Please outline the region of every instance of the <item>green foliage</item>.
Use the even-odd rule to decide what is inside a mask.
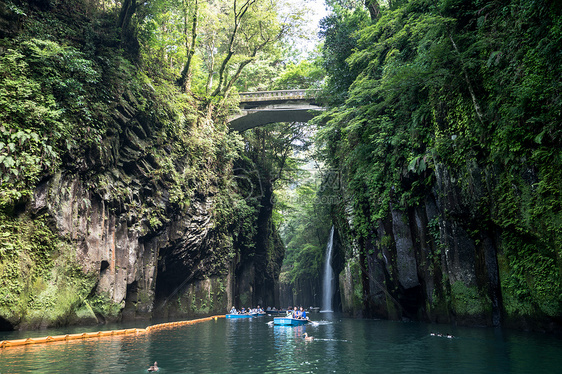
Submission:
[[[321,66],[319,66],[320,61],[318,59],[313,61],[303,60],[296,64],[292,62],[289,63],[279,77],[275,82],[275,89],[316,89],[320,88],[320,84],[324,76],[324,72]]]
[[[29,18],[25,30],[17,40],[5,41],[6,49],[0,56],[0,150],[0,208],[9,210],[15,203],[27,201],[36,182],[60,167],[62,158],[79,159],[89,148],[100,147],[103,135],[113,121],[114,107],[112,103],[115,93],[124,91],[125,82],[130,81],[130,68],[120,56],[102,54],[95,59],[73,46],[47,39],[63,29],[70,33],[69,26],[50,14],[39,14]]]
[[[350,68],[346,60],[357,46],[357,32],[368,24],[368,16],[366,11],[361,8],[352,11],[338,7],[334,7],[334,13],[327,17],[321,21],[321,34],[324,38],[323,61],[323,65],[327,75],[327,81],[324,95],[330,104],[341,104],[347,96],[347,91],[359,71]]]
[[[219,95],[228,96],[229,91],[236,85],[239,90],[265,89],[272,84],[278,70],[281,52],[290,38],[297,38],[302,27],[306,6],[299,7],[289,6],[286,1],[268,2],[251,0],[247,1],[232,0],[228,1],[194,1],[160,0],[143,4],[138,14],[142,58],[152,75],[166,76],[176,79],[182,74],[188,59],[191,66],[192,75],[188,78],[192,90],[200,94],[215,96]],[[193,16],[196,22],[195,35],[193,33]],[[196,50],[190,50],[192,44]],[[193,52],[189,61],[189,52]]]
[[[562,287],[558,267],[556,263],[556,255],[548,245],[530,237],[520,236],[514,233],[503,234],[504,254],[502,288],[506,305],[506,311],[511,317],[528,315],[539,312],[549,316],[557,316],[562,305],[562,299],[561,295]]]
[[[89,308],[94,315],[100,315],[106,318],[116,318],[121,311],[122,307],[121,305],[112,301],[110,295],[104,291],[100,293],[96,293],[92,298],[91,296],[88,300],[84,300],[84,304]]]
[[[253,63],[245,67],[235,85],[238,92],[251,92],[268,90],[272,89],[272,84],[282,71],[283,70],[281,50],[280,50],[270,54],[260,53]]]
[[[36,57],[35,62],[30,58],[34,51],[42,51],[38,45],[40,41],[31,41],[20,47],[21,51],[11,50],[0,56],[0,74],[3,78],[0,82],[0,173],[1,177],[0,200],[0,207],[7,207],[22,198],[28,197],[31,193],[31,188],[46,169],[57,166],[59,155],[53,148],[54,143],[48,134],[55,133],[55,137],[60,137],[60,132],[64,127],[62,119],[62,110],[57,104],[52,92],[42,85],[46,81],[38,77],[31,64],[37,65],[41,57]],[[28,56],[21,53],[28,52]]]
[[[482,315],[491,310],[491,303],[489,298],[480,294],[476,286],[470,287],[466,286],[463,282],[458,281],[451,285],[451,302],[455,313],[461,316],[475,316]]]
[[[321,280],[325,251],[331,225],[330,218],[330,209],[333,203],[329,198],[333,195],[323,194],[321,190],[322,186],[319,170],[302,168],[296,175],[290,188],[278,191],[276,200],[284,204],[276,206],[282,214],[283,218],[280,228],[280,232],[286,248],[282,271],[282,281],[294,286],[300,284],[308,284]]]

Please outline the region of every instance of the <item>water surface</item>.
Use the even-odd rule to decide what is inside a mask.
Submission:
[[[361,320],[340,318],[330,313],[311,314],[314,324],[297,327],[273,326],[271,317],[230,320],[223,319],[144,334],[119,336],[79,341],[61,342],[0,349],[0,373],[146,373],[148,366],[157,360],[161,369],[159,373],[410,373],[471,373],[562,373],[562,340],[550,335],[509,331],[485,328],[462,328],[445,325],[434,325],[376,320]],[[34,336],[42,336],[76,332],[58,330],[21,333],[1,334],[0,340]],[[453,338],[431,336],[431,332],[445,334],[453,334]],[[304,331],[314,337],[314,341],[304,341]]]

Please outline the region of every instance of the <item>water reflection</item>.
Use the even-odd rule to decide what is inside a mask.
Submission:
[[[219,320],[167,330],[160,330],[150,334],[114,336],[97,339],[16,347],[0,350],[0,373],[143,373],[154,361],[158,361],[161,373],[273,373],[284,372],[315,373],[434,373],[440,372],[471,373],[556,373],[562,366],[562,344],[559,338],[546,335],[514,332],[497,329],[476,329],[445,326],[370,320],[355,320],[342,318],[336,314],[321,313],[310,316],[317,319],[314,323],[295,327],[267,325],[273,319],[265,317],[246,319]],[[432,331],[456,336],[452,339],[429,335]],[[314,341],[305,341],[303,337],[305,332],[314,337]],[[55,334],[43,331],[42,336]]]

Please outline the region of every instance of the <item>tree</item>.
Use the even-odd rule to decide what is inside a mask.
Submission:
[[[372,20],[376,20],[379,17],[380,13],[380,6],[378,0],[365,0],[365,5],[369,12]]]
[[[245,0],[240,4],[239,0],[234,0],[230,15],[230,24],[228,41],[223,48],[223,58],[218,71],[218,80],[217,85],[211,96],[216,96],[220,94],[226,96],[247,65],[255,61],[260,52],[268,52],[283,38],[299,25],[293,22],[301,16],[302,10],[292,10],[283,16],[280,10],[281,3],[270,1]]]
[[[138,53],[139,44],[136,36],[136,32],[134,24],[132,22],[133,16],[137,10],[137,0],[124,0],[121,8],[119,17],[118,22],[118,26],[121,30],[121,44],[126,47],[130,54],[136,56]]]
[[[257,61],[271,60],[270,55],[280,56],[280,41],[290,37],[296,37],[306,8],[287,6],[287,0],[280,2],[269,0],[233,0],[229,1],[211,0],[155,0],[144,3],[138,17],[141,28],[140,35],[145,52],[145,61],[153,60],[157,54],[167,59],[171,73],[177,76],[177,83],[184,91],[190,89],[205,93],[213,97],[220,96],[226,97],[237,81],[246,67]],[[125,27],[137,3],[128,3],[122,7],[122,22]],[[155,73],[162,69],[154,66]]]
[[[322,62],[319,55],[311,55],[309,59],[305,59],[297,63],[290,62],[280,74],[278,79],[275,82],[276,89],[319,89],[325,76],[324,70],[322,67]]]
[[[324,95],[328,100],[329,104],[334,105],[342,103],[347,96],[348,89],[361,70],[349,68],[347,60],[357,46],[358,38],[357,32],[369,24],[367,13],[364,9],[360,8],[352,11],[340,7],[336,7],[331,15],[325,18],[321,22],[321,35],[325,38],[323,49],[323,66],[327,74],[327,78],[324,90]]]
[[[191,32],[188,36],[188,15],[189,5],[187,1],[183,0],[182,3],[183,7],[184,29],[186,48],[186,62],[180,76],[178,83],[181,88],[186,91],[190,88],[192,71],[192,61],[195,53],[195,49],[197,34],[197,30],[199,11],[198,0],[193,0],[191,19]]]

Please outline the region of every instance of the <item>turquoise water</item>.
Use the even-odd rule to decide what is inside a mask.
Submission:
[[[228,320],[222,319],[134,336],[120,336],[80,341],[59,342],[0,350],[0,373],[147,373],[147,367],[157,360],[161,373],[414,373],[562,373],[562,340],[551,335],[508,331],[488,328],[469,328],[376,320],[361,320],[341,318],[322,313],[310,315],[315,323],[298,327],[273,326],[271,317]],[[0,334],[0,340],[71,333],[78,331],[49,331]],[[431,336],[431,332],[454,335],[453,338]],[[314,337],[313,341],[304,341],[304,331]]]

